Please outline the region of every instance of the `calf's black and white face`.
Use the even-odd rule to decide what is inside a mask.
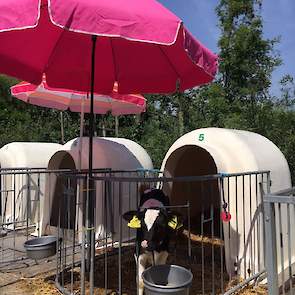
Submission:
[[[167,232],[168,230],[168,217],[163,210],[159,209],[145,209],[142,225],[142,239],[141,246],[149,251],[160,250],[167,250],[168,246],[167,244],[169,237]]]
[[[128,225],[129,227],[138,229],[138,233],[137,237],[140,244],[142,248],[148,251],[161,251],[168,250],[168,244],[171,233],[172,228],[171,224],[177,220],[177,215],[169,213],[164,209],[158,208],[151,208],[149,209],[145,209],[139,212],[133,211],[126,212],[123,216],[125,220],[129,221]]]

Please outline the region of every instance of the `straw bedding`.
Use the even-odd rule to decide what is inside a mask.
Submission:
[[[223,284],[225,290],[238,283],[237,279],[229,282],[229,278],[223,270],[223,277],[221,274],[221,253],[222,241],[215,239],[203,238],[197,235],[191,235],[192,247],[192,252],[193,256],[191,262],[187,258],[187,239],[183,236],[177,244],[168,259],[168,263],[181,265],[191,269],[194,276],[193,282],[190,290],[190,294],[195,295],[202,294],[203,287],[205,294],[212,294],[213,285],[216,294],[221,294],[221,285]],[[53,273],[49,273],[32,279],[24,279],[17,283],[16,287],[21,289],[23,293],[17,293],[27,295],[32,294],[36,295],[61,294],[55,287],[54,282],[55,276]],[[122,272],[123,294],[136,295],[136,285],[135,280],[136,276],[135,263],[133,255],[134,247],[126,247],[123,249],[122,262]],[[115,294],[118,290],[118,256],[116,251],[108,252],[108,294]],[[100,295],[105,294],[104,283],[105,285],[105,276],[104,278],[105,268],[103,255],[99,255],[96,260],[95,279],[95,294]],[[212,278],[212,263],[205,263],[203,276],[205,284],[202,286],[202,273],[201,244],[202,240],[204,248],[204,262],[211,262],[212,248],[215,256],[215,266],[214,285]],[[267,293],[266,288],[262,287],[255,288],[248,286],[238,293],[245,295],[255,294],[262,295]],[[74,279],[73,290],[75,294],[79,294],[80,284],[80,280],[79,267],[74,270]],[[70,282],[71,272],[66,272],[64,276],[65,285],[70,291]],[[85,284],[88,290],[86,294],[89,294],[89,284],[87,280]],[[184,232],[184,236],[188,236],[187,232]]]

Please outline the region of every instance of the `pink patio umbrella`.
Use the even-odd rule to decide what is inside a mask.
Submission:
[[[52,88],[47,85],[45,77],[44,76],[41,85],[35,85],[24,81],[17,84],[10,88],[12,96],[20,100],[30,104],[64,111],[69,110],[73,112],[81,112],[79,151],[79,160],[78,169],[80,169],[81,162],[82,144],[83,129],[84,113],[90,113],[90,100],[87,92],[75,91],[64,89]],[[115,83],[112,93],[107,95],[98,94],[94,93],[93,110],[95,114],[106,114],[110,112],[113,116],[133,114],[139,114],[146,111],[146,100],[141,94],[118,94],[118,85]]]
[[[79,91],[74,91],[66,89],[61,89],[49,87],[44,79],[39,86],[24,81],[11,87],[11,94],[16,98],[27,103],[34,105],[46,107],[64,111],[65,110],[69,110],[73,112],[90,113],[90,100],[88,97],[88,93]],[[141,94],[119,94],[118,91],[117,82],[114,86],[112,93],[105,95],[94,93],[93,110],[95,114],[106,114],[110,112],[113,116],[133,114],[140,114],[146,110],[146,100]]]
[[[28,81],[36,85],[40,85],[44,72],[49,87],[72,89],[83,91],[90,91],[91,80],[92,48],[95,54],[94,69],[98,69],[95,74],[94,93],[111,93],[115,81],[119,84],[119,93],[170,93],[175,91],[178,81],[180,91],[212,81],[217,69],[216,55],[211,52],[192,36],[178,17],[154,0],[78,0],[7,0],[0,3],[0,72]],[[91,36],[96,36],[91,42]],[[95,48],[91,47],[95,41]]]
[[[36,85],[23,81],[11,87],[11,94],[16,98],[30,104],[64,111],[65,110],[69,110],[73,112],[81,112],[80,133],[80,138],[83,137],[83,129],[84,113],[90,113],[90,103],[89,94],[85,92],[54,88],[48,86],[44,76],[41,85]],[[94,93],[93,108],[93,112],[96,114],[106,114],[110,112],[113,116],[133,114],[139,114],[146,111],[146,100],[141,94],[118,94],[118,85],[115,83],[112,93],[105,95]],[[82,146],[80,145],[80,150],[79,154],[81,155]]]
[[[90,132],[89,141],[89,170],[90,176],[92,169],[93,104],[94,92],[107,94],[112,92],[115,82],[119,84],[118,93],[163,93],[174,92],[178,87],[180,91],[212,81],[217,69],[217,57],[192,36],[183,25],[181,20],[155,0],[129,0],[126,6],[126,0],[69,0],[65,1],[55,0],[9,0],[0,2],[0,72],[10,75],[37,85],[41,84],[44,73],[50,87],[71,89],[90,92],[91,101],[90,105],[89,128]]]
[[[93,105],[94,93],[111,93],[115,82],[119,84],[118,93],[167,93],[180,91],[212,81],[217,71],[217,56],[205,47],[190,34],[178,17],[154,0],[69,0],[65,1],[57,0],[8,0],[0,2],[0,72],[39,85],[45,73],[49,87],[72,89],[82,91],[89,91],[91,100],[89,122],[89,176],[92,176]],[[89,204],[89,227],[93,227],[94,192],[90,190]],[[92,231],[92,243],[90,248],[94,251],[94,232]]]

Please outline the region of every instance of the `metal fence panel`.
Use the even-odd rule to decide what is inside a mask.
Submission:
[[[272,194],[268,193],[264,194],[265,223],[266,239],[266,259],[267,275],[269,294],[271,295],[286,294],[293,294],[294,284],[293,286],[293,281],[295,273],[295,237],[293,228],[295,220],[295,188],[292,188]]]
[[[11,185],[18,187],[17,176],[23,174],[26,193],[24,210],[25,218],[24,227],[26,231],[25,239],[30,238],[29,226],[37,230],[37,235],[51,233],[58,236],[56,264],[56,284],[63,294],[73,294],[78,291],[82,294],[93,293],[99,283],[106,295],[111,288],[120,294],[125,294],[127,285],[132,285],[126,277],[126,272],[134,271],[134,258],[130,246],[134,245],[135,232],[127,227],[121,216],[124,212],[138,207],[140,195],[140,188],[143,184],[147,186],[161,188],[172,197],[172,205],[185,216],[185,231],[172,246],[169,263],[182,263],[194,271],[196,287],[203,294],[231,294],[235,288],[228,290],[228,285],[235,278],[242,278],[245,284],[257,279],[264,273],[264,235],[263,206],[259,184],[260,182],[267,192],[269,184],[269,171],[260,171],[243,173],[177,177],[171,178],[163,177],[156,171],[114,171],[105,169],[94,172],[95,193],[97,205],[94,210],[96,225],[90,227],[86,222],[85,217],[89,208],[85,206],[89,191],[87,171],[82,172],[56,171],[29,171],[13,173]],[[0,238],[0,245],[3,262],[8,260],[4,257],[6,237]],[[96,241],[94,250],[88,243],[87,235],[90,231]],[[284,253],[289,265],[292,260],[291,250],[287,249]],[[9,201],[17,205],[17,199],[12,193]],[[96,254],[94,262],[88,260],[95,255],[86,256],[89,251]],[[17,227],[17,218],[15,216],[13,226]],[[1,213],[6,205],[1,202]],[[289,208],[290,215],[295,213]],[[230,214],[231,218],[223,219]],[[77,286],[77,277],[80,282]],[[176,193],[181,195],[178,199]],[[128,289],[131,293],[135,290]],[[37,216],[32,218],[26,216]]]

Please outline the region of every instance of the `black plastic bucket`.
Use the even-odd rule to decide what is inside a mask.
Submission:
[[[52,256],[56,254],[56,246],[57,238],[54,236],[41,236],[43,237],[36,238],[29,240],[24,243],[24,248],[26,249],[27,255],[30,258],[35,259],[39,259],[46,258]]]
[[[188,295],[190,286],[192,282],[193,276],[191,272],[183,267],[175,265],[156,265],[158,266],[153,266],[145,270],[142,275],[143,280],[144,284],[144,291],[146,295],[167,294],[172,295]]]

